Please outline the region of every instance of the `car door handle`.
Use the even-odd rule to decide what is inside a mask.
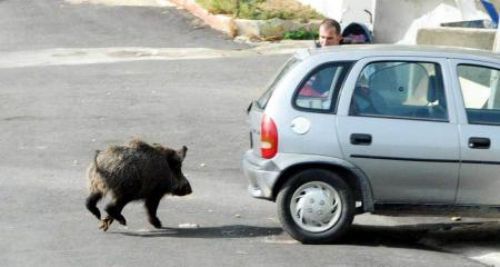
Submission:
[[[355,134],[351,134],[350,139],[351,144],[356,145],[370,145],[372,141],[372,136],[369,134],[365,134],[353,133]]]
[[[468,143],[469,148],[474,149],[489,149],[491,144],[491,142],[489,138],[475,137],[470,137]]]

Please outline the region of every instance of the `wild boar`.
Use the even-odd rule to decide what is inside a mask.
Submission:
[[[131,201],[144,200],[149,222],[156,228],[161,228],[162,225],[156,214],[160,200],[166,194],[182,196],[192,193],[191,185],[182,172],[182,163],[186,156],[187,150],[186,145],[179,150],[175,150],[159,145],[151,145],[136,139],[123,146],[112,146],[102,151],[97,150],[94,159],[90,164],[87,170],[87,175],[89,182],[89,189],[90,193],[86,200],[86,208],[101,221],[100,229],[107,231],[113,220],[117,220],[121,225],[126,225],[126,220],[121,213],[125,205]],[[111,193],[112,201],[106,205],[105,210],[108,215],[102,220],[97,204],[107,193]]]

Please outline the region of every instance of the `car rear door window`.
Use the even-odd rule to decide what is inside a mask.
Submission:
[[[329,63],[318,67],[308,74],[298,88],[293,99],[293,106],[300,110],[322,112],[330,112],[335,110],[336,104],[338,99],[339,93],[347,73],[350,68],[351,64],[350,62],[340,62],[336,63]]]
[[[293,57],[287,61],[280,70],[272,81],[267,88],[267,89],[260,98],[256,101],[256,105],[261,109],[265,108],[275,89],[277,85],[285,75],[297,65],[301,61],[299,58]]]
[[[384,61],[382,62],[373,62],[365,66],[358,78],[351,102],[349,114],[353,116],[383,117],[409,119],[444,121],[448,120],[447,104],[440,66],[436,63],[424,62]]]
[[[469,124],[485,124],[500,125],[500,85],[499,81],[500,75],[500,71],[496,69],[482,66],[470,65],[458,65],[458,76],[462,94],[466,110],[467,117]]]

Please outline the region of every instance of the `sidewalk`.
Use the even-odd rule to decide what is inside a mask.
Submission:
[[[159,61],[182,60],[195,60],[225,58],[237,58],[267,56],[278,55],[291,55],[301,48],[307,48],[312,46],[312,41],[285,41],[277,43],[261,42],[254,44],[249,44],[250,48],[228,50],[224,49],[196,48],[162,48],[140,47],[120,47],[98,48],[62,48],[11,52],[3,53],[0,59],[0,69],[5,68],[14,68],[40,66],[73,65],[98,64],[118,62],[145,61],[157,60]]]
[[[167,0],[122,0],[118,1],[114,0],[64,0],[67,2],[73,4],[82,4],[86,3],[91,4],[99,4],[113,6],[140,6],[161,7],[170,7],[175,5],[171,3]]]

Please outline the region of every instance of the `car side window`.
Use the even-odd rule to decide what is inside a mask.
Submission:
[[[458,76],[462,94],[465,105],[468,122],[471,124],[487,124],[500,125],[500,85],[499,81],[500,75],[500,71],[496,69],[482,66],[468,65],[458,65]]]
[[[448,121],[447,105],[440,67],[437,63],[421,62],[387,61],[382,62],[373,62],[365,66],[358,78],[351,102],[349,113],[352,116],[384,117],[395,118],[442,121]]]
[[[299,86],[294,96],[293,101],[294,107],[302,110],[311,111],[317,111],[322,112],[335,110],[336,105],[341,87],[348,71],[352,63],[344,62],[338,63],[330,63],[317,68],[307,75],[307,76]]]

